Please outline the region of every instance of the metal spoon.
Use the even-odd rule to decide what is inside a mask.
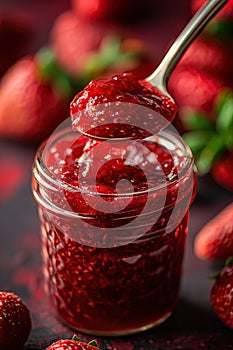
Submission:
[[[126,116],[130,116],[125,124],[129,124],[129,131],[122,127],[122,123],[119,124],[120,129],[113,133],[108,124],[113,124],[115,127],[117,123],[110,118],[119,117],[119,102],[108,104],[104,106],[104,121],[98,116],[103,115],[103,103],[96,104],[91,102],[88,106],[87,113],[90,107],[93,107],[90,112],[92,116],[92,126],[90,130],[89,121],[86,125],[86,109],[81,110],[73,120],[73,126],[74,130],[78,130],[83,134],[102,140],[115,139],[113,140],[132,139],[131,133],[134,133],[133,138],[142,138],[157,132],[167,126],[171,121],[166,118],[155,110],[153,116],[148,118],[151,124],[151,128],[150,132],[147,131],[148,125],[146,118],[145,105],[137,104],[137,111],[132,114],[131,103],[121,103],[121,109]],[[167,90],[167,85],[170,75],[181,57],[185,51],[206,25],[220,10],[229,0],[209,0],[191,19],[177,38],[162,60],[160,64],[154,72],[148,77],[144,79],[157,89],[171,101],[171,105],[175,105],[174,100]],[[126,130],[126,134],[122,137],[121,130]],[[80,120],[82,120],[83,125],[80,127]],[[108,129],[103,128],[108,125]],[[103,130],[105,133],[103,137]],[[174,117],[175,113],[171,116]],[[111,130],[111,136],[109,133]]]
[[[187,48],[200,33],[206,25],[219,11],[229,0],[209,0],[192,18],[188,23],[174,42],[162,60],[160,64],[152,74],[147,78],[145,80],[162,92],[166,96],[173,100],[172,96],[167,92],[167,86],[168,80],[173,70]]]

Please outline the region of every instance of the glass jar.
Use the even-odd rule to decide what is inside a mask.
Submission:
[[[189,207],[194,193],[193,159],[190,150],[178,134],[168,128],[145,140],[130,140],[122,142],[92,140],[69,129],[65,129],[52,135],[47,142],[42,144],[36,155],[33,171],[33,194],[38,203],[41,223],[42,251],[44,264],[45,285],[55,311],[65,323],[80,331],[96,335],[122,335],[142,331],[159,324],[170,316],[178,300],[183,258],[187,229]]]

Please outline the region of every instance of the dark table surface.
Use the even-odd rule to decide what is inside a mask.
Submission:
[[[33,328],[25,349],[43,349],[54,340],[64,337],[71,337],[74,332],[65,326],[52,314],[44,294],[42,285],[39,225],[36,205],[31,194],[31,169],[36,147],[0,139],[0,290],[12,290],[24,299],[31,311],[33,322]],[[218,212],[233,200],[232,193],[225,190],[217,185],[210,177],[198,179],[198,194],[191,208],[189,228],[184,263],[180,300],[174,313],[165,323],[154,329],[138,335],[118,338],[97,338],[102,350],[183,349],[233,349],[233,333],[218,320],[211,307],[209,299],[210,291],[213,282],[208,277],[220,267],[198,259],[193,252],[193,243],[195,236],[201,227]],[[146,36],[148,40],[155,43],[155,50],[159,59],[169,42],[178,32],[188,17],[188,1],[176,1],[178,7],[173,12],[165,13],[157,18],[153,23],[148,22],[135,29],[140,36]],[[42,1],[33,6],[31,1],[4,1],[0,2],[0,8],[15,10],[16,8],[27,9],[28,13],[35,19],[38,30],[34,49],[45,41],[46,35],[55,16],[69,7],[69,1],[48,2]],[[46,8],[44,20],[37,16],[38,8]],[[92,338],[84,335],[80,335],[85,341]],[[169,32],[166,28],[169,19]]]

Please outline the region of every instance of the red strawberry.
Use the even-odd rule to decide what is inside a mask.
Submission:
[[[51,40],[55,55],[59,63],[69,72],[75,75],[82,74],[86,61],[90,54],[98,49],[103,39],[107,33],[111,32],[111,29],[101,24],[94,24],[90,22],[87,22],[80,18],[72,11],[67,11],[57,17],[52,29],[51,36]]]
[[[95,23],[86,21],[82,18],[71,11],[67,11],[58,17],[55,22],[51,32],[51,42],[57,60],[62,67],[73,76],[83,78],[87,75],[84,86],[92,79],[112,75],[119,72],[132,71],[139,77],[145,77],[153,71],[155,64],[149,54],[148,49],[141,40],[133,38],[122,38],[122,34],[116,28],[100,23]],[[142,65],[145,71],[141,72]]]
[[[226,266],[223,269],[220,274],[217,278],[212,288],[211,293],[211,302],[214,310],[217,315],[222,322],[229,327],[233,329],[233,272],[232,257],[227,260]]]
[[[92,341],[87,344],[83,342],[78,338],[75,336],[71,339],[73,340],[60,340],[56,342],[49,346],[46,350],[95,350],[99,349],[97,344],[96,341]]]
[[[200,37],[193,42],[185,53],[180,62],[179,65],[191,66],[199,70],[202,70],[209,74],[213,76],[227,81],[232,82],[233,74],[233,67],[232,63],[233,57],[233,47],[231,43],[227,43],[219,40],[202,37]]]
[[[231,152],[221,157],[215,162],[211,171],[211,173],[216,182],[227,189],[233,191],[233,152]]]
[[[30,314],[28,309],[21,299],[16,295],[12,293],[8,292],[0,292],[0,348],[6,350],[12,350],[21,349],[28,337],[30,333],[31,329],[31,321]]]
[[[126,0],[128,1],[120,0],[117,1],[113,0],[72,0],[72,4],[77,13],[88,19],[97,20],[107,20],[126,21],[140,19],[145,18],[145,15],[152,14],[154,9],[159,6],[152,0],[144,0],[143,2],[140,0]]]
[[[40,74],[40,66],[38,61],[33,57],[25,57],[14,64],[10,70],[6,73],[2,79],[0,87],[0,135],[10,138],[28,142],[39,142],[53,130],[63,120],[68,116],[67,104],[65,98],[61,92],[52,85],[52,83],[43,79]]]
[[[229,256],[233,254],[233,203],[228,206],[209,222],[206,224],[198,234],[195,239],[194,249],[197,256],[202,259],[225,260]]]
[[[209,113],[213,110],[213,104],[216,97],[219,92],[225,85],[219,80],[193,67],[188,67],[180,65],[176,67],[170,78],[169,83],[169,89],[171,94],[181,109],[185,107],[191,108]]]
[[[216,16],[215,18],[219,20],[232,20],[233,18],[233,0],[230,0]],[[206,0],[192,0],[191,5],[192,11],[195,12],[208,1]]]

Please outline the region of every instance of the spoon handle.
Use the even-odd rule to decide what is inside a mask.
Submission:
[[[163,92],[163,91],[167,93],[167,83],[170,75],[183,54],[188,47],[203,29],[206,25],[219,11],[228,0],[209,0],[192,18],[188,23],[174,42],[162,60],[160,64],[156,69],[146,80]]]

